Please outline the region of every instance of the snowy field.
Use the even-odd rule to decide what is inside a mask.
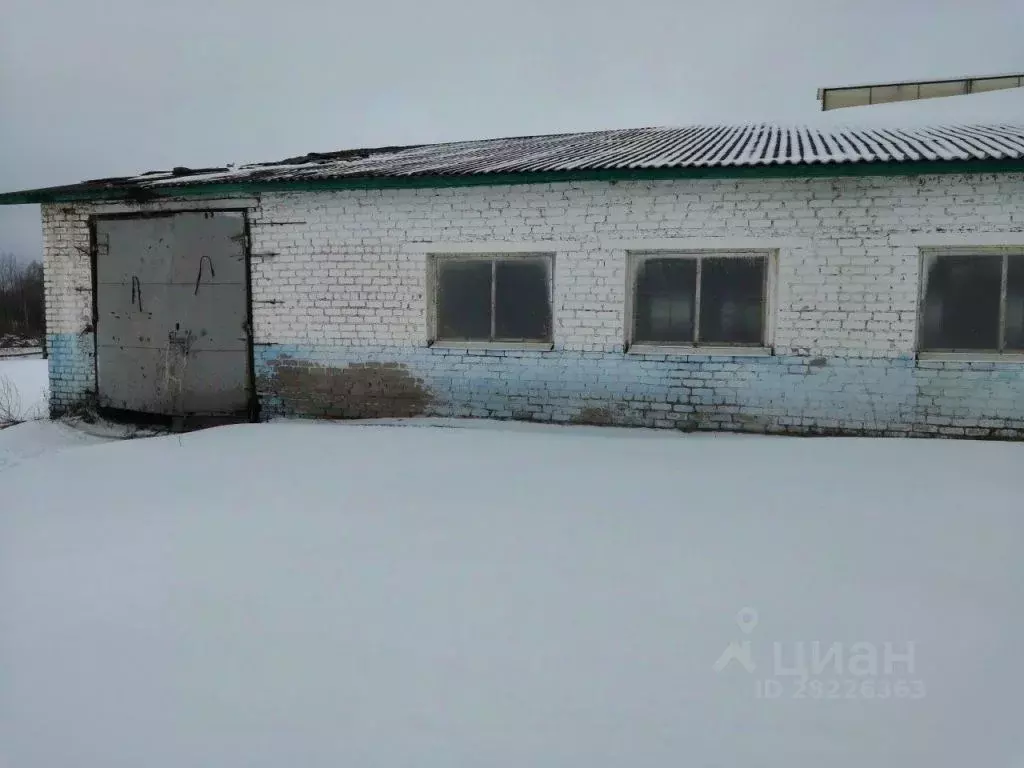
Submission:
[[[5,359],[10,359],[28,357],[37,357],[42,355],[42,347],[23,347],[9,348],[0,346],[0,360]]]
[[[1020,696],[1024,682],[1024,572],[1021,485],[1024,445],[970,442],[698,436],[632,431],[470,423],[461,428],[280,422],[129,441],[102,440],[45,421],[0,430],[0,434],[0,658],[0,765],[42,768],[436,766],[554,767],[819,766],[1023,766]]]
[[[48,377],[47,370],[47,361],[40,358],[17,357],[7,358],[0,357],[0,427],[12,421],[18,421],[45,417],[47,410]]]

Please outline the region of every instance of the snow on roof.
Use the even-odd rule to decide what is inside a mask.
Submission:
[[[1024,124],[1003,124],[897,128],[879,127],[850,128],[790,127],[759,123],[748,125],[626,129],[339,151],[233,167],[196,169],[182,168],[24,193],[0,194],[0,202],[40,202],[43,191],[54,194],[83,193],[100,190],[157,190],[161,188],[232,183],[258,184],[343,179],[413,179],[417,177],[477,177],[499,174],[526,174],[555,172],[833,165],[879,163],[1024,160]],[[20,194],[23,199],[35,193],[39,200],[13,199]]]
[[[740,126],[697,126],[678,128],[648,128],[523,137],[368,150],[307,156],[290,161],[244,165],[217,178],[256,176],[263,179],[337,178],[363,176],[465,175],[600,169],[624,169],[841,163],[887,161],[1024,159],[1024,125],[964,126],[899,129],[822,129],[761,124]]]

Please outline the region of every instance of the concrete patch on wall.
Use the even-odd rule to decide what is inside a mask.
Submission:
[[[343,419],[397,417],[409,417],[423,414],[432,397],[421,380],[411,375],[405,365],[395,362],[360,362],[339,366],[323,364],[282,355],[268,361],[259,374],[259,389],[268,400],[268,410],[315,417]]]
[[[571,418],[571,423],[601,426],[631,426],[635,424],[635,419],[630,418],[630,409],[623,404],[617,403],[585,405]]]

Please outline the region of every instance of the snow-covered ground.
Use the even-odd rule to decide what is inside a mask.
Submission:
[[[0,431],[0,473],[30,459],[55,453],[70,448],[94,444],[107,441],[100,437],[95,437],[67,424],[42,420],[37,420],[9,427]],[[0,474],[0,516],[8,510],[8,505],[4,475]]]
[[[0,427],[9,422],[45,417],[47,409],[48,383],[47,361],[43,359],[29,358],[0,359]]]
[[[42,348],[37,346],[30,347],[10,348],[0,347],[0,360],[7,358],[11,359],[29,357],[40,357],[42,354]]]
[[[0,470],[0,765],[42,768],[344,766],[608,766],[951,767],[1024,765],[1024,730],[1020,729],[1024,627],[1024,519],[1019,478],[1024,445],[971,442],[697,436],[637,431],[473,424],[468,428],[299,423],[248,425],[143,440],[101,441],[43,421],[0,430],[0,450],[21,457]]]

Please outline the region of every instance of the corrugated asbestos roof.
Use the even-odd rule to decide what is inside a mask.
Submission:
[[[276,187],[333,180],[394,180],[439,179],[477,179],[480,184],[490,177],[514,175],[519,182],[537,174],[578,176],[584,172],[645,172],[677,170],[683,175],[702,169],[751,169],[787,166],[804,168],[844,165],[1024,161],[1024,125],[987,125],[908,128],[862,128],[822,129],[756,124],[736,126],[697,126],[677,128],[646,128],[522,137],[319,153],[273,162],[212,169],[178,168],[131,177],[95,180],[76,185],[0,195],[0,202],[34,202],[91,197],[166,195],[198,187],[233,185],[267,185]]]

